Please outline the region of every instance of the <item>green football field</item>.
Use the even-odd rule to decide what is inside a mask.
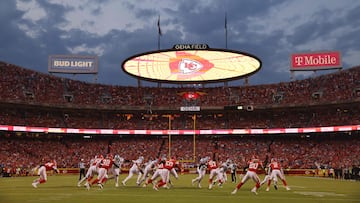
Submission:
[[[277,191],[272,186],[269,192],[265,191],[266,187],[265,185],[260,188],[257,196],[249,191],[255,185],[250,179],[235,195],[231,195],[231,191],[235,188],[235,183],[228,182],[221,188],[215,186],[211,191],[207,187],[207,175],[202,184],[202,188],[197,188],[191,184],[191,179],[197,176],[194,174],[180,175],[179,180],[173,180],[174,186],[169,189],[161,188],[157,191],[153,190],[150,185],[146,188],[136,186],[134,177],[127,182],[127,186],[121,186],[117,188],[114,185],[114,180],[109,180],[102,190],[95,186],[88,190],[83,187],[76,186],[78,176],[72,175],[60,175],[48,176],[48,182],[40,185],[36,189],[32,187],[31,183],[37,177],[26,177],[0,178],[0,203],[40,203],[44,202],[63,203],[117,203],[121,202],[128,203],[175,203],[180,202],[193,203],[228,203],[235,202],[258,203],[262,202],[291,203],[318,203],[322,202],[326,203],[339,202],[360,202],[360,181],[355,181],[333,180],[333,179],[310,177],[294,176],[288,176],[287,180],[291,190],[287,191],[281,185]],[[127,174],[122,174],[120,180],[124,179]]]

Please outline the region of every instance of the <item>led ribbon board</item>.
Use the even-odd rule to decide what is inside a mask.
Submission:
[[[251,75],[261,69],[261,61],[257,57],[247,53],[232,50],[222,49],[214,49],[210,48],[205,44],[181,44],[179,45],[174,45],[173,49],[169,49],[143,53],[127,58],[122,64],[122,68],[127,74],[139,78],[159,82],[182,83],[194,83],[215,82],[226,81],[240,78]]]

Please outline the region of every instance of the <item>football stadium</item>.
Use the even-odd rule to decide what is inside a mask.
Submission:
[[[17,0],[0,2],[2,31],[0,35],[0,146],[0,203],[97,203],[101,202],[156,203],[168,202],[179,203],[259,202],[296,203],[337,203],[360,202],[360,119],[359,12],[359,1],[235,1],[231,0],[163,1],[145,0],[141,1],[55,0]]]
[[[257,72],[262,63],[254,56],[244,53],[230,53],[251,58],[249,63],[234,61],[234,56],[224,57],[228,50],[195,49],[182,47],[180,51],[175,49],[147,53],[131,57],[122,64],[124,71],[131,72],[135,59],[136,69],[147,68],[144,72],[138,71],[137,78],[181,83],[176,87],[137,87],[117,86],[89,83],[38,72],[1,61],[1,85],[0,138],[1,145],[0,162],[1,166],[0,191],[1,202],[119,202],[201,202],[238,201],[257,202],[271,201],[282,202],[360,202],[360,67],[354,67],[311,78],[267,85],[257,85],[206,87],[208,80],[226,81],[234,79],[232,74],[216,72],[214,77],[210,65],[215,58],[229,59],[243,67],[235,78],[246,77]],[[177,60],[177,67],[189,68],[189,63],[198,62],[208,69],[191,77],[178,73],[171,68]],[[158,52],[167,57],[170,63],[150,66],[142,63],[159,64],[146,58],[153,58],[156,62]],[[165,71],[154,78],[150,70],[158,66],[169,66],[170,72]],[[283,175],[272,176],[274,161]],[[94,163],[97,172],[85,176]],[[202,83],[196,86],[181,85],[194,78],[190,83]],[[225,66],[232,68],[227,62],[221,62],[213,67]],[[170,164],[177,174],[172,175],[166,167]],[[253,171],[258,179],[248,176]],[[216,52],[201,55],[202,51]],[[205,173],[199,178],[201,170]],[[183,67],[184,58],[188,59]],[[165,169],[165,178],[161,174]]]

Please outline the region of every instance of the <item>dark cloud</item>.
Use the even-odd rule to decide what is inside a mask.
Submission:
[[[333,49],[345,53],[350,50],[360,51],[360,42],[358,35],[360,24],[360,5],[355,5],[348,13],[338,9],[332,10],[321,9],[309,16],[309,20],[300,24],[291,31],[295,34],[289,35],[286,27],[270,32],[266,24],[258,24],[255,31],[254,19],[267,22],[269,14],[278,6],[283,6],[286,0],[278,1],[215,1],[211,4],[207,5],[200,1],[177,1],[173,7],[163,8],[158,6],[140,7],[133,1],[121,1],[128,12],[133,14],[137,18],[126,23],[126,28],[137,28],[130,30],[121,30],[115,27],[110,31],[102,35],[86,31],[80,27],[68,30],[62,29],[70,23],[66,15],[78,9],[89,9],[86,5],[82,5],[78,8],[73,5],[66,6],[49,2],[45,0],[37,0],[38,5],[46,11],[46,17],[35,22],[23,17],[25,12],[17,10],[15,1],[0,1],[0,22],[4,31],[0,32],[0,60],[5,61],[43,72],[47,72],[47,59],[50,54],[69,54],[69,49],[83,46],[87,48],[78,54],[94,54],[91,50],[97,48],[103,51],[99,59],[99,67],[98,82],[106,84],[121,85],[137,85],[137,79],[133,78],[122,72],[121,63],[127,58],[133,55],[158,49],[158,40],[157,19],[160,14],[163,33],[160,39],[160,49],[171,48],[174,44],[183,43],[205,43],[214,48],[225,48],[225,13],[227,13],[228,48],[253,54],[259,57],[263,63],[262,69],[250,78],[251,84],[264,84],[286,81],[290,80],[289,65],[289,58],[295,47],[309,43],[309,41],[333,38],[334,44]],[[99,16],[105,14],[104,7],[112,1],[94,0],[88,0],[86,4],[90,5],[90,12],[94,16]],[[18,25],[24,26],[35,32],[35,36],[28,36]],[[95,26],[97,22],[87,18],[82,25],[90,27]],[[93,81],[93,76],[76,76],[87,81]],[[285,20],[298,22],[295,16],[289,15]],[[141,28],[136,24],[139,20],[146,22]],[[229,84],[242,84],[243,80],[231,82]],[[154,83],[144,82],[144,84],[155,85]],[[64,76],[72,78],[72,74]]]

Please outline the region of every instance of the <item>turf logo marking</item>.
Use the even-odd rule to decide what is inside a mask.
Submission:
[[[343,194],[339,194],[330,192],[305,192],[307,191],[302,192],[296,191],[298,192],[293,192],[295,193],[304,195],[309,196],[322,197],[329,196],[333,196],[342,197],[347,196]]]

